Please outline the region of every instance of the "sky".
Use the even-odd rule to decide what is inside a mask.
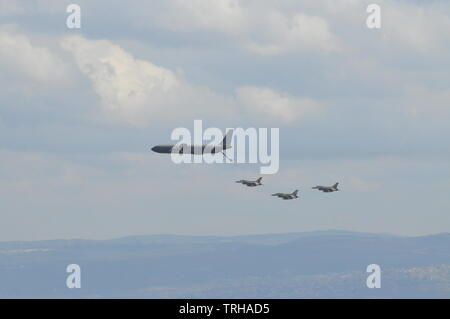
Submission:
[[[292,232],[337,229],[404,235],[423,235],[450,231],[450,72],[450,1],[282,0],[231,0],[80,1],[0,1],[0,241],[66,238],[102,239],[143,234],[228,235]],[[231,128],[280,128],[280,167],[277,174],[263,176],[263,187],[247,188],[233,182],[240,179],[255,179],[260,176],[259,166],[250,164],[173,164],[168,156],[150,152],[153,145],[171,143],[171,131],[178,127],[193,129],[194,119],[202,119],[204,127]],[[81,29],[68,29],[66,7],[73,2],[81,7]],[[373,2],[381,7],[381,29],[368,29],[366,7]],[[290,192],[299,188],[300,199],[283,202],[269,195],[275,192]],[[315,184],[330,185],[340,181],[341,192],[326,194],[311,189]]]

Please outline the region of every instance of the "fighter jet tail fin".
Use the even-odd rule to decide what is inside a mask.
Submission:
[[[298,190],[296,190],[291,194],[297,196]]]
[[[232,129],[228,130],[228,131],[223,139],[222,143],[223,149],[227,149],[231,147],[231,142],[233,134],[233,130]]]
[[[261,177],[257,179],[256,182],[260,184],[262,179],[262,177]]]
[[[334,184],[333,187],[334,188],[338,188],[336,187],[340,184],[338,182]]]

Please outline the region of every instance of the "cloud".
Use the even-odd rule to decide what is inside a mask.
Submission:
[[[148,232],[182,233],[192,221],[192,233],[212,233],[262,231],[299,231],[295,227],[321,228],[336,225],[382,231],[410,232],[443,231],[448,228],[449,153],[448,146],[449,75],[444,66],[449,64],[448,3],[381,1],[382,29],[367,30],[365,1],[306,0],[302,1],[233,0],[127,2],[79,1],[84,13],[89,13],[81,31],[84,36],[66,36],[73,31],[65,29],[65,7],[47,0],[31,5],[21,0],[17,6],[0,0],[1,16],[20,27],[20,31],[10,27],[0,27],[1,113],[0,189],[3,195],[2,239],[80,236],[100,237]],[[279,174],[266,180],[267,193],[287,190],[296,185],[305,192],[304,211],[312,214],[298,214],[298,205],[286,211],[288,219],[281,219],[274,213],[280,203],[255,192],[244,198],[240,189],[227,181],[254,177],[254,166],[242,165],[175,165],[166,157],[150,152],[148,146],[168,142],[170,130],[175,126],[191,127],[193,118],[212,119],[205,126],[230,127],[247,126],[254,120],[280,127],[282,161]],[[227,223],[237,201],[242,201],[240,214],[254,220],[255,206],[263,220],[249,228],[243,223]],[[329,198],[308,188],[317,184],[331,184],[341,182],[343,191]],[[228,196],[233,199],[217,210],[201,211],[197,206],[209,194],[204,204],[210,206]],[[54,87],[68,77],[74,86]],[[11,85],[28,91],[26,96],[10,89]],[[105,118],[115,120],[114,125],[99,123]],[[352,223],[342,224],[342,215]],[[149,200],[156,209],[148,211]],[[135,129],[134,125],[144,125],[145,129]],[[206,221],[194,226],[196,220]]]
[[[262,29],[265,33],[260,40],[256,39],[252,37],[244,44],[246,48],[258,54],[265,55],[277,55],[292,52],[315,51],[327,52],[339,50],[339,44],[336,36],[331,33],[326,20],[317,16],[310,16],[300,13],[295,14],[291,18],[279,12],[271,13],[266,22],[266,30]]]
[[[6,72],[11,76],[17,78],[17,77],[39,83],[58,83],[67,80],[68,72],[67,67],[61,58],[52,52],[46,47],[34,45],[28,36],[19,32],[12,26],[6,26],[4,25],[0,27],[0,65],[2,72]]]
[[[100,97],[102,106],[107,110],[114,112],[119,116],[125,116],[130,120],[137,120],[143,111],[158,109],[158,99],[175,90],[180,85],[174,73],[169,70],[158,67],[150,62],[136,59],[118,46],[106,40],[89,40],[80,36],[67,36],[62,41],[62,47],[72,53],[79,68],[91,81],[95,91]]]
[[[211,115],[216,107],[227,106],[227,99],[213,92],[206,88],[196,87],[186,82],[181,76],[170,70],[156,65],[146,60],[137,59],[119,46],[107,40],[92,40],[79,36],[66,36],[61,42],[62,47],[72,53],[80,71],[88,77],[91,82],[96,93],[100,99],[100,104],[106,114],[114,120],[134,125],[145,125],[169,117],[175,120],[181,118]],[[227,108],[222,109],[226,116]]]
[[[177,0],[168,3],[163,13],[158,19],[162,27],[180,32],[195,31],[204,31],[221,33],[236,41],[245,49],[261,55],[278,55],[293,52],[316,51],[326,52],[339,50],[340,44],[336,36],[331,33],[325,18],[315,15],[308,15],[296,10],[292,13],[288,10],[284,10],[276,5],[257,2],[246,2],[235,0],[222,0],[213,2],[206,0],[185,1]]]
[[[450,30],[450,15],[445,9],[439,10],[439,6],[434,5],[430,6],[426,6],[412,3],[398,3],[391,1],[385,1],[381,3],[382,13],[382,26],[383,38],[388,45],[403,49],[412,50],[423,53],[442,52],[448,54],[450,37],[448,30]]]
[[[256,113],[258,115],[262,115],[263,118],[272,120],[278,120],[284,123],[291,123],[304,117],[305,116],[315,113],[320,110],[320,104],[314,99],[293,97],[286,93],[277,91],[266,87],[259,87],[245,86],[237,89],[236,94],[238,103],[252,113]]]
[[[100,104],[106,116],[116,121],[133,125],[145,125],[156,122],[169,117],[173,120],[192,118],[199,116],[202,120],[206,117],[235,119],[239,117],[242,111],[247,111],[249,117],[259,119],[270,119],[286,123],[292,123],[306,115],[316,112],[320,107],[319,103],[311,99],[294,97],[286,93],[263,87],[254,87],[250,86],[237,88],[235,96],[225,97],[206,88],[191,85],[177,73],[165,68],[156,65],[149,61],[137,59],[119,46],[107,40],[91,40],[78,35],[64,37],[61,43],[62,47],[73,54],[76,63],[80,71],[87,76],[100,100]],[[217,116],[219,109],[221,116]]]
[[[246,10],[242,6],[240,0],[218,0],[213,2],[206,0],[193,0],[188,2],[181,0],[168,1],[166,9],[159,18],[162,25],[172,30],[182,31],[188,29],[201,30],[205,29],[228,33],[232,33],[236,34],[244,29],[247,23]]]

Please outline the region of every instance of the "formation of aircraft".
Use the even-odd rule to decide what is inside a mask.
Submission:
[[[242,180],[236,181],[236,183],[240,183],[249,187],[253,187],[262,185],[261,181],[262,179],[262,177],[261,177],[254,181],[246,180]]]
[[[298,198],[298,190],[293,191],[295,192],[289,193],[275,193],[271,196],[275,196],[284,200],[289,200]],[[262,185],[261,181],[263,177],[261,177],[254,181],[248,180],[242,180],[236,181],[236,183],[240,183],[247,186],[252,187]],[[324,192],[329,192],[340,191],[337,187],[339,183],[335,183],[334,185],[330,186],[317,186],[311,188],[320,190]]]
[[[172,144],[168,145],[158,145],[154,146],[151,150],[158,153],[163,153],[168,154],[172,153],[185,154],[192,154],[196,155],[208,153],[214,154],[220,152],[226,157],[224,151],[232,147],[230,144],[233,132],[231,129],[227,133],[220,144],[211,146],[206,144],[200,145],[186,145],[188,144],[176,145]],[[289,200],[298,198],[298,190],[293,191],[295,192],[289,193],[275,193],[271,196],[275,196],[284,200]],[[311,189],[316,189],[320,191],[328,193],[329,192],[340,191],[337,187],[339,183],[335,183],[334,185],[330,186],[316,186]],[[235,182],[240,183],[249,187],[254,187],[262,185],[261,181],[263,177],[260,177],[254,181],[250,180],[241,180]]]

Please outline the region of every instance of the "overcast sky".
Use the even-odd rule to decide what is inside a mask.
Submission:
[[[27,240],[61,238],[107,238],[140,234],[159,234],[228,235],[337,229],[415,235],[450,232],[450,1],[281,0],[219,0],[103,1],[77,1],[81,8],[81,29],[68,29],[66,7],[75,1],[0,1],[0,240]],[[249,188],[233,183],[239,179],[255,179],[260,175],[258,166],[246,164],[210,165],[174,165],[167,156],[151,152],[150,148],[156,144],[170,143],[171,130],[180,126],[192,129],[194,119],[202,119],[205,127],[280,127],[281,160],[279,174],[264,176],[262,187]],[[381,6],[382,29],[368,29],[366,8],[372,2]],[[300,199],[283,202],[269,195],[274,192],[289,192],[299,188]],[[331,185],[339,180],[341,192],[325,194],[310,189],[317,184]]]

